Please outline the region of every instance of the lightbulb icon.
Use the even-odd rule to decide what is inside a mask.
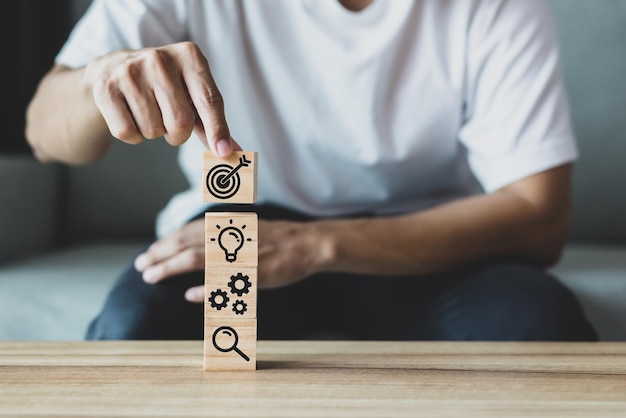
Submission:
[[[235,262],[239,251],[243,246],[246,241],[251,241],[251,238],[245,238],[243,231],[247,225],[243,225],[239,228],[233,225],[233,220],[230,218],[229,223],[230,225],[222,229],[221,225],[216,225],[216,227],[220,232],[217,238],[211,238],[212,243],[213,242],[217,241],[221,249],[224,251],[226,260],[231,263]]]
[[[226,260],[231,263],[236,261],[238,251],[243,247],[244,241],[244,237],[242,231],[235,227],[230,226],[220,231],[218,238],[218,243],[221,249],[225,252]]]

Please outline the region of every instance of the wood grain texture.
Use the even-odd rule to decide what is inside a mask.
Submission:
[[[278,417],[619,417],[626,417],[626,343],[498,343],[363,342],[258,342],[258,372],[202,372],[202,342],[72,342],[68,343],[0,342],[0,416],[112,417],[116,416],[203,417],[207,416]]]
[[[203,187],[202,198],[204,202],[254,204],[257,199],[257,152],[233,152],[229,158],[225,159],[215,157],[211,151],[205,151],[203,155]]]
[[[213,267],[207,267],[205,273],[205,318],[228,318],[235,319],[240,318],[245,319],[256,318],[257,296],[257,267],[239,267],[235,268]]]
[[[206,212],[205,217],[205,271],[218,267],[236,268],[241,267],[256,267],[258,263],[258,217],[256,213],[232,212]]]
[[[256,213],[205,213],[205,293],[204,310],[205,314],[204,347],[204,370],[256,370],[256,341],[257,331],[256,310],[256,286],[258,255],[258,218]]]
[[[247,371],[256,370],[257,319],[249,319],[209,318],[205,317],[204,348],[204,371]]]

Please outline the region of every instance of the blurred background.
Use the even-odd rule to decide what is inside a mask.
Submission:
[[[0,75],[1,120],[4,132],[0,147],[0,339],[81,339],[87,323],[98,310],[113,280],[144,244],[152,240],[155,216],[173,194],[188,187],[176,165],[176,150],[158,141],[150,141],[136,147],[118,143],[103,161],[88,167],[68,167],[38,164],[32,157],[23,135],[25,110],[40,78],[53,65],[53,60],[73,26],[90,4],[90,0],[21,0],[1,3],[0,12],[6,22],[2,27],[5,56]],[[626,0],[551,0],[561,43],[563,69],[581,154],[574,176],[574,214],[571,240],[563,259],[554,271],[576,294],[604,340],[626,340],[626,189],[623,182],[626,178],[626,80]]]
[[[119,144],[105,161],[90,167],[65,167],[57,165],[42,165],[34,161],[24,135],[26,108],[42,76],[52,67],[54,58],[61,48],[75,24],[89,7],[91,0],[55,0],[43,2],[36,0],[21,0],[0,5],[0,11],[8,23],[2,28],[12,58],[3,65],[0,80],[3,109],[0,116],[6,137],[0,143],[0,195],[12,204],[0,207],[0,234],[11,239],[0,240],[0,262],[42,249],[61,246],[83,239],[145,240],[151,238],[156,214],[175,192],[186,188],[184,180],[175,163],[176,150],[155,141],[136,147]],[[11,221],[19,213],[20,218],[31,219],[28,226]],[[131,173],[137,182],[127,183]],[[143,195],[137,195],[138,188]]]
[[[67,37],[74,23],[84,13],[91,0],[56,0],[43,2],[35,0],[22,0],[18,2],[1,2],[0,13],[3,17],[4,23],[1,28],[2,38],[6,40],[4,47],[5,61],[0,70],[0,91],[3,102],[2,122],[7,136],[0,144],[0,152],[4,154],[27,153],[28,148],[23,139],[24,113],[25,108],[36,87],[38,80],[51,66],[52,61]]]

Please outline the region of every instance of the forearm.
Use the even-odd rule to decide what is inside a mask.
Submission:
[[[37,158],[43,161],[55,161],[73,164],[85,164],[101,158],[106,152],[112,141],[107,127],[93,99],[90,85],[84,79],[84,69],[72,70],[58,66],[45,76],[30,104],[27,113],[26,137]]]
[[[43,79],[29,107],[27,117],[27,139],[41,160],[83,164],[97,160],[104,155],[114,137],[128,144],[139,144],[145,140],[163,137],[170,145],[179,146],[186,142],[195,130],[203,143],[219,157],[228,157],[234,149],[241,149],[231,138],[224,112],[224,102],[212,76],[207,59],[196,44],[187,41],[155,48],[146,48],[135,50],[117,50],[92,60],[84,68],[71,70],[58,65]]]
[[[502,259],[513,260],[544,266],[554,263],[558,258],[567,236],[568,217],[558,217],[536,207],[530,202],[513,194],[497,193],[496,194],[466,198],[435,208],[403,216],[373,219],[346,220],[323,222],[318,225],[332,250],[325,253],[333,255],[325,261],[324,270],[380,274],[419,274],[450,270],[480,262]]]

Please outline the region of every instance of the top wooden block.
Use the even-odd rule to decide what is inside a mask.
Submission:
[[[205,151],[203,157],[203,202],[236,203],[252,204],[256,202],[257,176],[257,152],[244,152],[236,151],[227,159],[216,158],[211,151]]]

